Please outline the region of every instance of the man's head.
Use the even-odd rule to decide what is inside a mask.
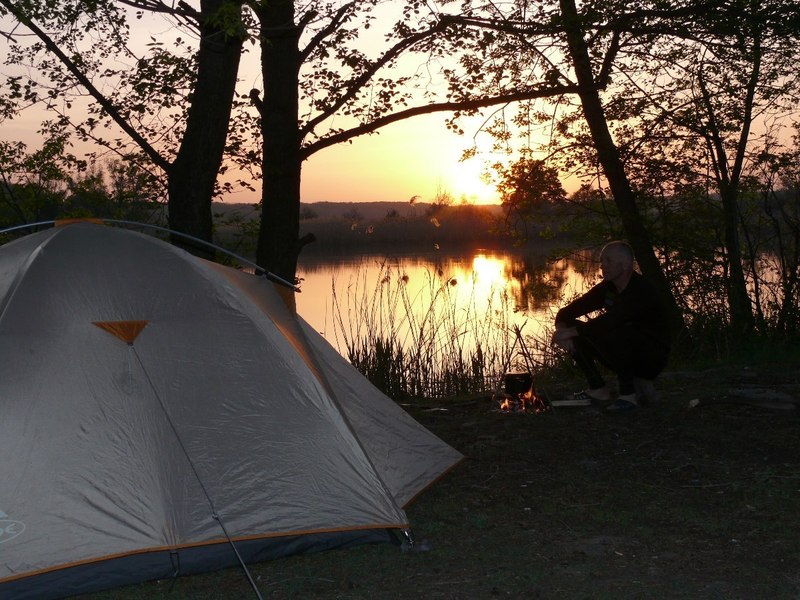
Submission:
[[[621,291],[627,284],[633,272],[634,260],[634,254],[630,245],[622,241],[612,241],[603,248],[600,255],[601,271],[604,279],[612,282]]]

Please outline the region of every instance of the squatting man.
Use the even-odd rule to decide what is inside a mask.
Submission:
[[[603,248],[600,255],[602,281],[581,296],[559,310],[555,318],[555,331],[551,341],[569,353],[588,380],[588,389],[575,394],[575,398],[605,407],[605,411],[615,413],[631,411],[646,403],[654,393],[653,381],[666,364],[670,349],[669,326],[665,311],[654,288],[634,267],[635,258],[632,248],[623,241],[612,241]],[[618,397],[613,401],[612,391],[606,383],[599,369],[600,364],[616,374],[618,381]],[[600,313],[585,320],[578,319]]]

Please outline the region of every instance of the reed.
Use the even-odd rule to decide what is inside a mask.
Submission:
[[[396,400],[424,397],[453,397],[485,392],[494,389],[512,358],[515,335],[510,322],[511,306],[505,289],[494,289],[478,298],[474,284],[468,289],[463,288],[466,284],[448,276],[439,269],[425,271],[424,281],[412,281],[399,269],[383,263],[380,267],[378,282],[370,284],[363,270],[351,278],[345,288],[332,284],[333,326],[335,340],[352,364],[385,393]]]

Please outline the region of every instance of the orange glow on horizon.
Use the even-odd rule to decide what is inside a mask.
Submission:
[[[494,186],[481,180],[487,159],[477,156],[461,162],[461,156],[472,140],[447,131],[442,115],[425,115],[386,127],[375,134],[356,138],[352,142],[325,149],[309,158],[303,166],[301,184],[302,202],[367,202],[371,201],[404,202],[415,196],[422,202],[434,202],[438,194],[447,194],[454,203],[499,204]]]

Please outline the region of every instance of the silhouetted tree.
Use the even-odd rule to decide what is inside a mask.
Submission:
[[[201,0],[199,12],[182,2],[175,7],[156,0],[41,3],[43,2],[0,0],[0,10],[34,33],[39,42],[29,43],[16,27],[5,36],[11,48],[6,62],[32,64],[32,72],[9,78],[9,93],[4,100],[7,119],[24,105],[41,105],[53,114],[44,127],[56,139],[68,132],[125,156],[125,160],[136,160],[129,147],[130,142],[139,147],[141,165],[153,165],[166,175],[170,228],[210,242],[212,234],[211,203],[224,149],[244,35],[241,20],[241,2],[226,0]],[[137,56],[129,48],[128,16],[119,3],[143,11],[156,11],[171,15],[200,38],[196,52],[182,55],[175,54],[153,39],[147,55]],[[88,93],[94,103],[77,118],[70,113],[70,106]],[[111,119],[128,137],[124,138],[103,138],[102,131]],[[111,66],[104,59],[109,56],[133,63],[132,68]],[[174,44],[183,44],[179,36]]]

